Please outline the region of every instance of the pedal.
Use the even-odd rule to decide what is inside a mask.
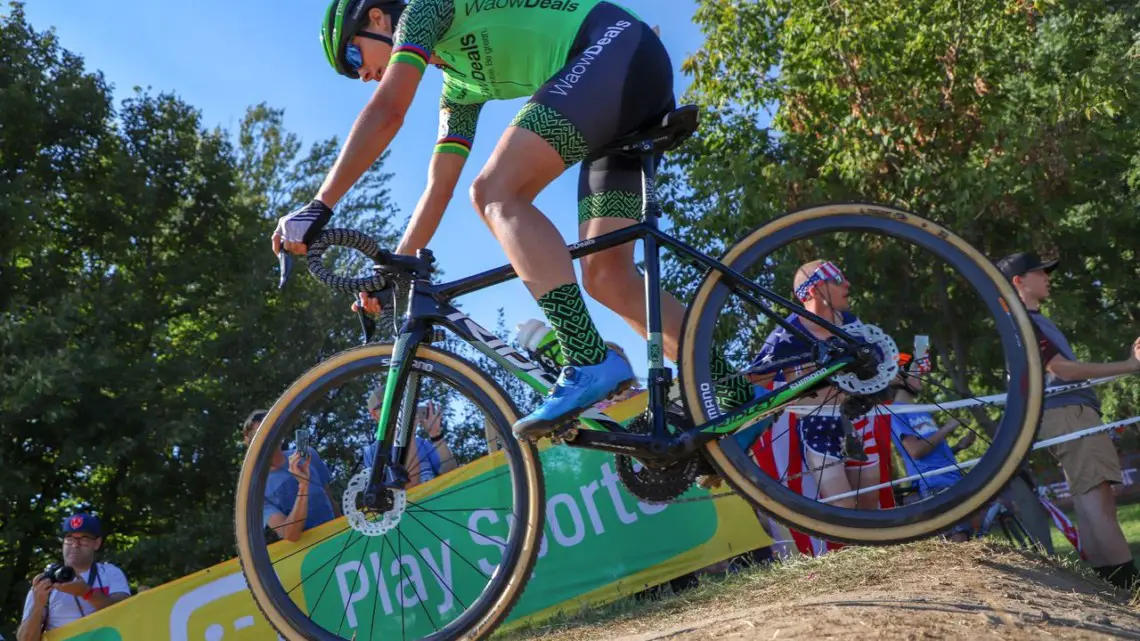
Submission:
[[[571,443],[577,438],[579,430],[576,422],[568,426],[556,429],[549,437],[554,445],[557,445],[567,443]]]
[[[715,474],[699,475],[696,480],[696,484],[700,487],[706,490],[713,490],[720,487],[724,482],[720,476]]]

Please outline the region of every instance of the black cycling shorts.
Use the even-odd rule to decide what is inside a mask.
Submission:
[[[657,124],[675,105],[672,62],[661,41],[651,28],[620,7],[603,2],[590,11],[580,29],[565,66],[540,88],[511,123],[539,134],[559,152],[567,168],[584,160],[579,183],[579,217],[581,222],[600,216],[639,219],[641,214],[641,167],[639,159],[620,156],[594,158],[592,154],[620,138]]]

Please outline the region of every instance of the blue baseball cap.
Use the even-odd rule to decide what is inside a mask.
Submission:
[[[78,513],[64,519],[63,524],[63,532],[65,535],[70,534],[85,533],[95,537],[103,537],[100,521],[94,516],[87,513]]]

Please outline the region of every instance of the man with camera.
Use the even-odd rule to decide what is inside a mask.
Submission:
[[[63,521],[63,564],[53,564],[33,580],[32,587],[26,598],[22,620],[17,633],[16,641],[39,641],[44,631],[58,628],[130,597],[130,589],[125,574],[117,567],[109,563],[96,562],[96,554],[103,544],[103,533],[98,519],[91,514],[81,513],[69,517]]]

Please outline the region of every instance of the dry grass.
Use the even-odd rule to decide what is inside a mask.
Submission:
[[[1015,550],[995,541],[952,544],[933,540],[886,548],[848,548],[817,559],[802,559],[712,580],[703,579],[701,587],[653,603],[628,599],[500,635],[505,640],[579,641],[623,638],[642,641],[665,638],[675,639],[962,638],[1029,639],[1140,638],[1140,618],[1128,605],[1128,596],[1116,592],[1070,558],[1053,559]]]

